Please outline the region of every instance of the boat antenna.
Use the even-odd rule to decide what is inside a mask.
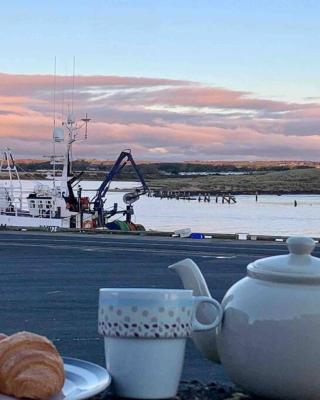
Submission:
[[[53,97],[53,124],[55,128],[56,122],[56,55],[54,58],[54,80]]]
[[[56,55],[54,58],[54,81],[53,100],[53,129],[55,129],[56,125]],[[55,177],[56,173],[56,141],[54,137],[53,138],[53,188],[55,191],[56,183]]]
[[[62,79],[62,93],[61,110],[61,120],[64,121],[65,117],[65,93],[66,85],[65,83],[68,76],[68,71],[66,63],[65,66],[65,70],[64,77]]]
[[[73,56],[73,72],[72,85],[71,102],[71,111],[73,117],[74,107],[74,98],[75,82],[75,56]]]

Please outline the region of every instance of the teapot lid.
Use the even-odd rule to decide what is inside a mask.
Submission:
[[[307,237],[289,237],[286,242],[289,250],[289,254],[264,258],[255,261],[247,266],[247,272],[250,277],[269,281],[282,282],[297,283],[320,284],[320,259],[311,255],[311,252],[314,250],[316,242],[311,238]]]

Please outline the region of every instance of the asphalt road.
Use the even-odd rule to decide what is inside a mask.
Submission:
[[[10,334],[22,330],[32,331],[46,336],[53,340],[63,355],[84,359],[104,365],[103,339],[97,335],[98,290],[102,287],[140,287],[181,288],[181,282],[174,272],[167,270],[167,266],[183,258],[190,257],[199,265],[204,274],[213,296],[220,301],[229,287],[245,275],[247,264],[257,258],[287,253],[284,243],[273,243],[242,241],[206,240],[74,234],[52,234],[0,232],[1,279],[0,277],[1,306],[0,331]],[[228,382],[228,378],[224,375],[223,368],[203,359],[190,341],[188,342],[183,379],[198,379],[206,382],[214,380]],[[318,248],[314,255],[320,255]]]

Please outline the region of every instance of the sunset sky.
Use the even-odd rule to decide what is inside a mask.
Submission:
[[[88,142],[75,145],[75,155],[80,158],[114,159],[122,149],[131,147],[137,160],[179,161],[190,160],[246,160],[275,159],[320,160],[320,2],[308,0],[269,1],[229,0],[118,0],[54,1],[16,0],[2,3],[0,17],[1,37],[0,86],[0,148],[11,147],[18,158],[38,158],[49,153],[53,119],[53,86],[54,57],[57,61],[56,116],[59,121],[71,100],[73,55],[76,57],[76,69],[74,103],[76,118],[82,118],[86,112],[91,119]]]

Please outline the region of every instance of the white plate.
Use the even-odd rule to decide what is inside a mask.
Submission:
[[[107,370],[95,364],[81,360],[67,357],[63,357],[65,372],[65,383],[60,393],[52,397],[50,400],[84,400],[96,395],[106,389],[111,384],[111,378]],[[16,400],[16,398],[0,394],[0,400]]]

